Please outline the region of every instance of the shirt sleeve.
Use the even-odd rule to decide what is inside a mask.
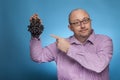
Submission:
[[[76,48],[76,46],[71,45],[68,51],[67,55],[72,58],[76,61],[82,66],[87,69],[98,73],[102,72],[109,64],[112,57],[113,50],[113,46],[112,41],[110,38],[104,38],[106,39],[102,39],[99,44],[99,46],[94,45],[93,43],[93,46],[92,44],[93,48],[97,49],[96,51],[92,51],[92,54],[90,50],[92,49],[87,50],[89,49],[84,48],[84,46],[79,48]]]
[[[41,41],[36,38],[32,38],[30,41],[30,55],[33,61],[41,63],[42,62],[49,62],[55,60],[56,54],[55,56],[56,50],[56,46],[55,48],[56,45],[54,43],[50,45],[43,48],[42,49],[41,42]]]

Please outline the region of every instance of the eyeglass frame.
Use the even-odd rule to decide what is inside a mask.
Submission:
[[[90,18],[85,17],[81,20],[83,21],[78,20],[78,19],[74,22],[70,22],[70,25],[76,26],[80,26],[82,23],[85,24],[89,23],[91,20]],[[85,22],[86,21],[88,22]]]

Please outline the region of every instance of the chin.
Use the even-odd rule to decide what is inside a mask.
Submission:
[[[86,38],[90,35],[87,34],[83,34],[85,35],[79,35],[83,38]]]
[[[86,38],[87,36],[88,38],[91,33],[92,32],[84,32],[86,33],[82,33],[81,36]]]
[[[87,38],[89,36],[80,36],[83,38]]]

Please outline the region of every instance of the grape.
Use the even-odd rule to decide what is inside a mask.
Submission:
[[[30,25],[28,25],[28,31],[31,33],[32,37],[39,38],[39,37],[42,33],[44,29],[44,27],[40,21],[40,19],[38,18],[34,19],[33,17],[30,21]]]

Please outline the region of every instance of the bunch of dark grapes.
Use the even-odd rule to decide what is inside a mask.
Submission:
[[[28,25],[28,31],[31,33],[32,37],[39,38],[40,34],[43,32],[44,28],[44,27],[41,23],[41,22],[39,18],[34,19],[33,17],[30,21],[30,25]]]

